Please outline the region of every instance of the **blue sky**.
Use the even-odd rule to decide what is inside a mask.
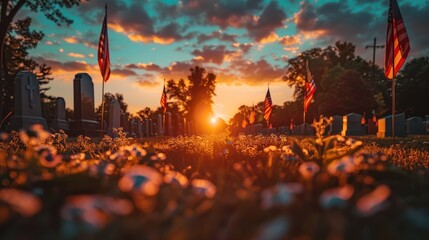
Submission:
[[[163,79],[186,79],[190,67],[199,65],[216,74],[218,83],[214,100],[214,110],[217,116],[227,119],[235,113],[240,105],[263,101],[269,81],[274,104],[282,105],[284,101],[291,100],[292,90],[280,79],[287,69],[287,59],[292,58],[301,52],[314,47],[325,47],[339,41],[350,41],[356,45],[357,54],[368,60],[372,58],[372,51],[364,49],[376,36],[380,44],[384,44],[385,39],[387,0],[310,1],[220,0],[184,0],[178,1],[168,0],[92,0],[72,9],[65,10],[64,14],[75,21],[72,25],[59,27],[46,19],[43,15],[36,15],[24,9],[17,18],[28,15],[34,17],[33,30],[43,30],[46,36],[36,49],[31,51],[31,56],[41,62],[45,62],[52,67],[54,80],[48,93],[52,95],[65,97],[67,106],[72,108],[73,97],[72,88],[73,75],[80,72],[87,72],[92,76],[95,86],[96,105],[101,101],[101,77],[97,63],[97,45],[104,13],[104,4],[108,3],[108,19],[112,76],[105,86],[107,92],[123,94],[131,112],[135,112],[147,106],[153,108],[159,107]],[[400,0],[399,4],[411,42],[411,51],[409,59],[429,55],[429,37],[427,31],[429,4],[427,0],[413,1]],[[385,52],[379,50],[376,63],[381,64]]]

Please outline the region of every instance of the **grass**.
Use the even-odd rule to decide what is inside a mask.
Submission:
[[[339,136],[326,137],[322,135],[324,122],[316,123],[317,137],[295,138],[291,136],[259,136],[241,135],[233,138],[227,134],[153,139],[130,139],[118,129],[118,138],[105,137],[98,140],[81,137],[72,140],[62,132],[51,135],[36,127],[31,131],[3,135],[0,144],[0,239],[258,239],[426,239],[429,229],[429,153],[427,136],[406,138],[393,147],[388,140],[380,140],[369,137],[349,140]]]

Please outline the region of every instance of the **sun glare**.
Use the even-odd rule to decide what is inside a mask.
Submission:
[[[215,117],[212,117],[210,121],[212,124],[216,124],[217,120]]]

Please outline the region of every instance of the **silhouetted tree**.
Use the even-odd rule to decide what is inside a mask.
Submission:
[[[54,22],[58,25],[64,23],[68,25],[72,23],[72,20],[66,18],[60,10],[62,8],[69,8],[80,4],[80,0],[2,0],[0,7],[0,118],[1,120],[4,112],[3,107],[4,100],[9,97],[3,91],[3,89],[7,89],[8,85],[8,73],[11,72],[7,65],[9,62],[7,58],[7,46],[11,47],[14,51],[18,51],[23,47],[25,53],[27,49],[33,48],[41,38],[39,40],[36,35],[34,38],[30,38],[30,46],[25,46],[26,42],[13,42],[10,34],[14,26],[18,26],[21,24],[27,24],[31,23],[31,19],[27,18],[23,20],[18,20],[13,24],[14,18],[21,9],[26,8],[34,12],[38,12],[42,13],[50,20]],[[18,35],[22,35],[19,31],[15,31]],[[27,69],[33,70],[35,68],[28,67]],[[28,25],[27,27],[27,33],[28,31]]]
[[[129,104],[125,103],[123,95],[119,93],[114,94],[110,93],[105,93],[105,113],[104,118],[106,123],[109,124],[110,109],[110,105],[112,100],[115,99],[119,102],[121,110],[121,113],[126,113],[127,111],[128,105]],[[101,113],[102,109],[101,104],[96,108],[95,112],[95,116],[97,121],[101,121]]]
[[[193,122],[195,125],[195,130],[199,133],[206,132],[210,119],[213,114],[212,106],[213,102],[212,98],[215,94],[216,76],[212,73],[207,73],[204,68],[197,66],[190,69],[190,74],[188,77],[188,84],[182,79],[177,82],[173,80],[169,80],[167,84],[167,92],[168,98],[172,100],[171,104],[176,106],[178,111],[187,118],[188,122]]]
[[[398,90],[397,100],[398,112],[405,112],[409,116],[423,116],[429,113],[429,105],[428,107],[429,99],[429,57],[423,57],[414,59],[407,63],[403,69],[400,73],[397,78],[397,92]]]

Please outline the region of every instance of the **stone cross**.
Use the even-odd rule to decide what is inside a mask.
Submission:
[[[46,127],[46,120],[42,117],[41,108],[41,100],[39,90],[39,82],[35,75],[31,72],[21,71],[15,77],[14,102],[14,116],[10,120],[10,126],[7,128],[10,130],[18,130],[22,128],[28,128],[32,125],[36,123],[41,124]],[[28,94],[25,92],[28,91]]]

